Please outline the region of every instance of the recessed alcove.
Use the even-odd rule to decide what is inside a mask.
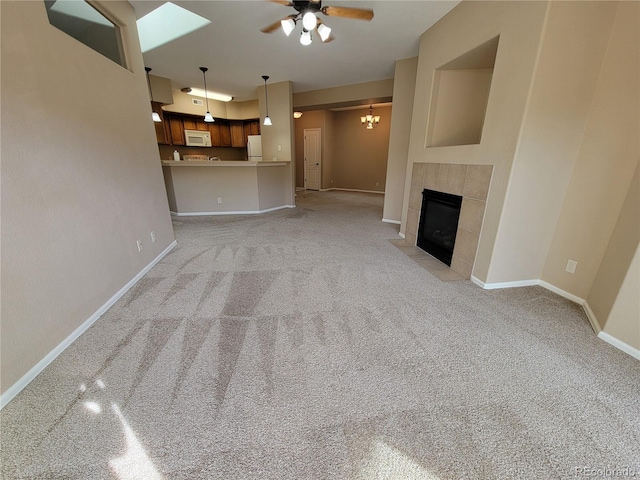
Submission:
[[[427,147],[480,144],[498,46],[499,37],[495,37],[440,67],[434,71],[432,92],[427,131]]]

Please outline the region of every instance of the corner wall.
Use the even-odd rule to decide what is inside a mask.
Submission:
[[[521,126],[536,65],[538,50],[548,7],[547,2],[462,2],[421,36],[409,147],[409,164],[422,163],[490,165],[494,167],[473,275],[485,281],[494,253],[494,246]],[[500,37],[480,144],[439,147],[426,147],[434,83],[434,71],[498,36]],[[405,234],[412,168],[407,168],[404,191],[401,232]]]
[[[137,34],[134,10],[127,1],[98,2],[98,6],[111,14],[123,26],[129,69],[121,67],[49,24],[43,2],[0,2],[1,20],[2,174],[1,178],[2,262],[2,288],[1,389],[3,394],[91,317],[123,287],[165,250],[174,240],[153,124],[150,119],[149,95]],[[144,250],[138,253],[136,239],[142,239]],[[150,231],[155,231],[156,243],[151,242]]]
[[[402,203],[404,191],[404,185],[407,168],[413,104],[413,94],[415,90],[418,57],[414,57],[397,61],[395,67],[393,95],[393,103],[389,139],[389,149],[387,163],[383,217],[385,221],[400,223],[402,216]]]

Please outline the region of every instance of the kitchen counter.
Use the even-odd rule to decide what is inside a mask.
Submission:
[[[279,209],[294,207],[293,168],[291,162],[265,161],[261,162],[249,161],[184,161],[162,160],[161,162],[170,210],[176,216],[240,214],[256,214]]]
[[[276,166],[284,166],[289,164],[291,162],[263,161],[261,162],[251,161],[185,161],[161,160],[162,166],[181,167],[219,167],[223,166],[242,167],[253,167]]]

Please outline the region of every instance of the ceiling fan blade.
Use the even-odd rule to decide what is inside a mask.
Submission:
[[[273,3],[277,3],[286,6],[293,6],[293,3],[287,0],[267,0]]]
[[[261,29],[262,34],[263,33],[271,33],[281,27],[281,21],[286,19],[290,17],[288,16],[282,19],[277,21],[270,25]]]
[[[370,21],[373,17],[375,13],[371,10],[346,7],[328,6],[324,6],[321,10],[325,15],[356,19]]]

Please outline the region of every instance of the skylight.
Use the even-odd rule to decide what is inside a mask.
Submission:
[[[207,19],[191,12],[170,2],[167,2],[138,20],[137,25],[142,53],[144,53],[176,39],[186,35],[198,29],[203,27],[211,22]]]

